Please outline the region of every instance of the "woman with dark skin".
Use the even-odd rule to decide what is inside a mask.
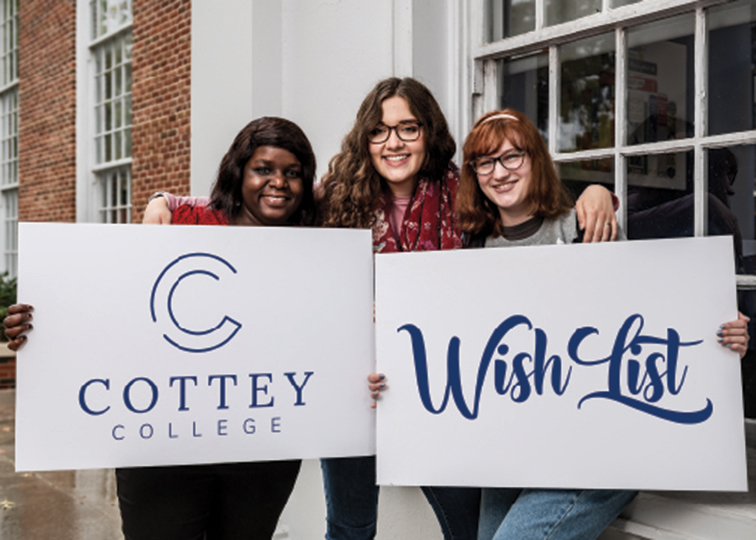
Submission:
[[[270,540],[296,480],[301,461],[291,460],[260,462],[161,467],[124,468],[116,470],[117,488],[124,535],[127,540],[239,540]],[[308,139],[297,125],[282,118],[261,118],[251,122],[240,131],[222,161],[208,206],[203,208],[181,206],[172,213],[173,223],[212,225],[254,226],[299,226],[312,224],[315,218],[313,191],[315,157]],[[29,339],[27,334],[32,328],[32,305],[18,304],[9,308],[4,324],[10,348],[15,351]]]

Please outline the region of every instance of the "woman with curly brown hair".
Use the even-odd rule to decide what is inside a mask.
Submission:
[[[351,130],[343,140],[341,150],[330,162],[328,169],[316,191],[319,208],[319,224],[326,227],[372,228],[374,251],[383,253],[455,249],[463,246],[463,236],[454,209],[459,180],[458,168],[451,161],[457,148],[441,109],[429,89],[413,78],[389,78],[379,82],[362,102]],[[375,483],[375,457],[321,459],[327,506],[327,540],[372,540],[376,533],[378,489]],[[476,489],[434,487],[423,490],[439,520],[445,539],[472,540],[476,538],[480,491]],[[585,206],[593,209],[586,220],[591,237],[598,241],[610,238],[616,225],[611,194],[601,186],[587,189]],[[377,400],[386,383],[384,375],[375,373],[368,376],[370,391]],[[144,217],[151,222],[165,222],[159,211],[166,201],[159,199]],[[170,206],[186,200],[169,197]]]

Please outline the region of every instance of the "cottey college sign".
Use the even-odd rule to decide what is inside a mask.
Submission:
[[[19,352],[18,373],[17,469],[22,470],[82,468],[257,460],[373,454],[374,416],[364,382],[374,363],[372,254],[369,232],[227,227],[176,227],[21,224],[20,297],[35,306],[35,331],[29,343]]]

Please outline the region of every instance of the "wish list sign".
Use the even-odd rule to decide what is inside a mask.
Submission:
[[[380,484],[568,488],[619,488],[689,490],[747,490],[739,356],[717,344],[717,326],[737,317],[731,237],[626,242],[607,244],[490,249],[376,256],[377,359],[379,371],[386,373],[388,386],[378,406],[378,479]]]
[[[366,388],[365,375],[374,369],[372,249],[369,231],[308,229],[302,228],[31,224],[20,224],[19,300],[34,305],[34,329],[18,356],[16,456],[17,471],[231,462],[362,455],[374,453],[374,416]]]

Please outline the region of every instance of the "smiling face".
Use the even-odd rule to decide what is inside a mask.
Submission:
[[[532,169],[530,156],[526,154],[521,166],[514,170],[507,170],[496,160],[493,172],[486,175],[477,174],[478,183],[483,194],[498,207],[503,226],[513,226],[524,222],[532,216],[533,206],[528,197],[531,186]],[[514,146],[509,140],[505,140],[496,153],[478,158],[496,158],[521,153],[520,149]]]
[[[368,143],[373,166],[381,177],[385,179],[393,195],[398,197],[409,196],[413,194],[417,181],[417,176],[425,160],[426,154],[425,136],[421,129],[420,137],[416,141],[406,142],[401,140],[395,130],[391,130],[388,138],[385,142],[378,144]],[[403,122],[418,122],[417,118],[413,115],[407,102],[404,98],[394,96],[383,101],[381,124],[391,127],[397,126]]]
[[[298,159],[290,151],[274,146],[262,146],[257,148],[244,167],[242,185],[242,209],[235,221],[235,225],[285,225],[299,207],[303,199],[304,187],[302,177],[302,167]]]

